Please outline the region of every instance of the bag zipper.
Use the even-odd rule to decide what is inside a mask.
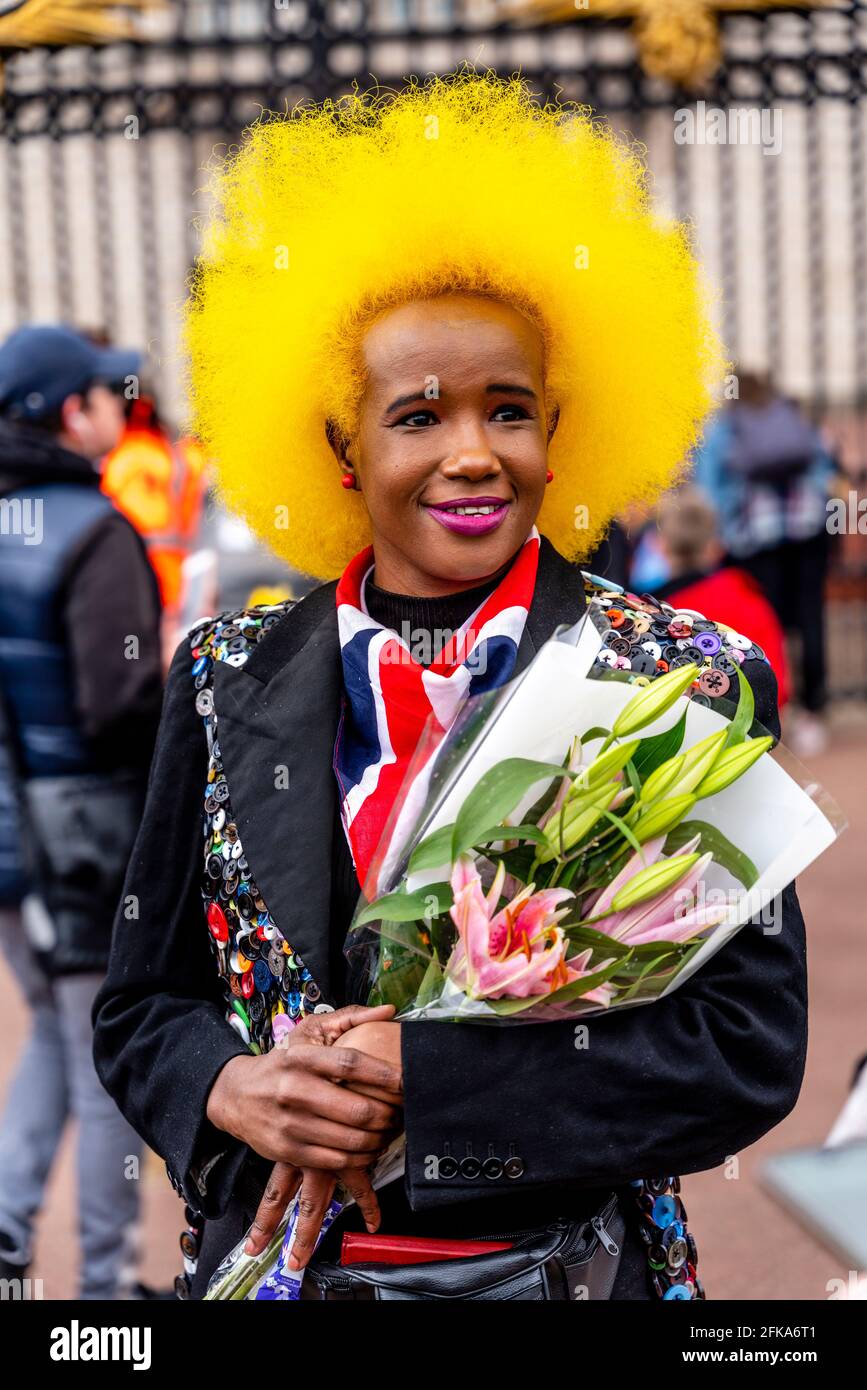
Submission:
[[[566,1222],[555,1221],[547,1224],[543,1227],[538,1226],[515,1231],[491,1233],[486,1232],[481,1234],[463,1236],[459,1239],[471,1241],[491,1241],[522,1238],[537,1233],[541,1230],[551,1231],[565,1229]]]
[[[620,1248],[603,1223],[602,1219],[598,1215],[591,1218],[591,1223],[605,1249],[610,1256],[617,1256],[620,1252]]]

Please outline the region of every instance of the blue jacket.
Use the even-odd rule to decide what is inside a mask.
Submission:
[[[159,658],[159,608],[156,587],[140,538],[99,488],[99,477],[91,463],[66,450],[45,434],[0,420],[0,686],[6,718],[0,728],[0,905],[19,903],[26,890],[21,863],[17,781],[87,774],[128,763],[147,766],[161,701]],[[140,721],[144,746],[127,755],[117,734],[129,736],[131,718]],[[133,634],[143,647],[136,662],[124,661],[118,632]],[[112,615],[94,606],[93,593],[103,591]],[[120,711],[130,716],[122,731],[115,727]],[[111,731],[115,746],[106,745],[105,730]],[[76,597],[78,575],[87,577]],[[107,651],[101,660],[99,642]]]

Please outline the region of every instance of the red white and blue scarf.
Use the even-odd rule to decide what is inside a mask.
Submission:
[[[375,621],[366,611],[363,587],[375,564],[372,545],[353,557],[337,584],[336,597],[345,694],[344,709],[335,744],[333,764],[341,801],[341,818],[359,880],[363,887],[391,809],[430,715],[433,729],[444,732],[450,727],[466,698],[505,684],[511,678],[535,586],[539,551],[539,533],[535,526],[497,588],[459,628],[427,668],[416,660],[406,642],[394,631]]]

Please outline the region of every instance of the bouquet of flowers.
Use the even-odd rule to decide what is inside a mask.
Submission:
[[[702,694],[698,662],[683,654],[651,681],[608,645],[611,592],[602,592],[574,627],[557,630],[522,674],[504,686],[467,700],[446,732],[431,722],[421,738],[374,855],[346,942],[352,999],[373,1004],[392,1003],[397,1019],[511,1024],[545,1022],[647,1004],[679,987],[745,923],[758,916],[772,933],[781,890],[834,841],[846,824],[837,806],[756,721],[753,691],[741,668],[737,705]],[[298,1206],[295,1198],[262,1256],[244,1256],[242,1241],[212,1278],[206,1298],[296,1299],[303,1275],[286,1268]],[[371,1174],[374,1187],[400,1176],[405,1148],[402,1137],[381,1158]],[[344,1194],[336,1193],[323,1232],[341,1210]],[[689,628],[689,613],[665,611]]]
[[[835,839],[844,821],[824,793],[755,725],[753,692],[741,669],[738,702],[728,713],[687,697],[700,671],[690,660],[638,688],[603,662],[586,671],[583,637],[570,630],[547,643],[521,678],[468,704],[435,753],[420,748],[376,856],[346,944],[359,996],[370,1003],[393,1003],[399,1019],[537,1023],[647,1003],[678,987],[743,924],[761,913],[773,918],[778,893]]]

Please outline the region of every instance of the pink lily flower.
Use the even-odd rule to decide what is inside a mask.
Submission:
[[[592,947],[570,958],[567,964],[567,969],[571,974],[573,979],[579,979],[595,973],[604,968],[612,962],[613,958],[600,962],[587,970],[592,955]],[[583,999],[607,1007],[614,996],[617,992],[615,987],[608,982],[604,982],[580,997]]]
[[[610,905],[615,895],[638,871],[659,860],[665,836],[661,836],[643,845],[641,854],[633,854],[615,879],[583,908],[585,915],[610,914],[593,923],[594,928],[627,945],[641,945],[656,941],[683,942],[718,924],[728,912],[728,903],[696,907],[692,904],[692,896],[712,858],[710,853],[701,856],[684,876],[669,888],[642,902],[620,912],[610,913]],[[701,839],[697,833],[680,851],[686,855],[694,851]]]
[[[557,923],[570,909],[556,906],[574,898],[572,890],[555,888],[534,892],[534,884],[526,885],[500,912],[495,912],[505,877],[505,867],[501,861],[489,892],[484,895],[475,863],[469,855],[461,855],[454,866],[451,878],[454,901],[449,913],[459,934],[445,971],[462,991],[472,998],[524,998],[546,995],[589,972],[582,969],[591,953],[584,953],[581,967],[566,961],[567,940]]]

